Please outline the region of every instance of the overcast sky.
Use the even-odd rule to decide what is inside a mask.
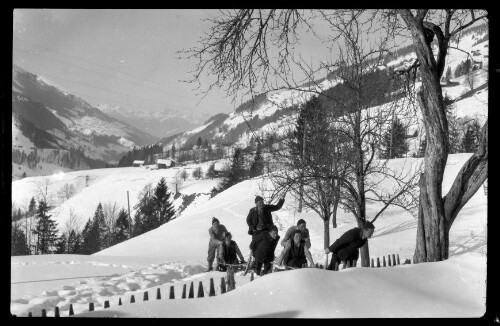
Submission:
[[[194,61],[179,59],[177,51],[198,45],[197,41],[210,25],[202,19],[217,16],[218,10],[186,10],[170,9],[134,10],[96,9],[92,10],[72,9],[15,9],[14,14],[13,39],[13,62],[22,68],[39,75],[53,84],[84,99],[93,105],[104,104],[123,107],[134,110],[162,110],[167,108],[188,112],[202,112],[210,114],[231,112],[239,103],[233,104],[228,96],[221,90],[214,90],[198,104],[201,99],[193,90],[195,85],[181,82],[189,78],[189,73],[194,67]],[[305,58],[318,58],[325,53],[316,48],[319,43],[309,34],[304,34],[301,44]]]

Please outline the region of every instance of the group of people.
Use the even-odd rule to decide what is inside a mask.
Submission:
[[[252,236],[250,247],[251,255],[254,259],[251,267],[257,275],[263,275],[271,272],[273,264],[286,267],[290,269],[301,268],[309,263],[309,267],[314,266],[314,261],[310,252],[311,242],[305,219],[301,219],[287,230],[281,244],[283,248],[280,254],[276,259],[275,251],[280,238],[278,234],[278,228],[274,225],[271,212],[281,209],[284,203],[284,195],[279,198],[277,205],[265,204],[262,196],[255,196],[255,207],[250,208],[246,221],[249,228],[248,234]],[[223,271],[230,265],[247,264],[236,242],[232,238],[232,234],[213,216],[209,233],[210,237],[208,251],[208,271],[213,271],[213,263],[218,251],[217,260],[218,270]],[[343,264],[349,261],[354,267],[359,256],[359,250],[373,234],[374,226],[371,222],[365,221],[361,228],[357,227],[346,232],[329,247],[325,249],[325,254],[333,253],[327,270],[335,270],[336,263]]]

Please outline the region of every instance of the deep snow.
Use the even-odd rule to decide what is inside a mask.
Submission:
[[[248,255],[250,238],[247,233],[246,216],[256,194],[262,194],[263,180],[257,179],[243,182],[183,213],[175,220],[147,233],[90,256],[76,255],[56,255],[11,257],[11,312],[19,316],[26,316],[29,311],[38,316],[44,308],[50,317],[56,304],[59,308],[62,316],[67,316],[70,302],[78,316],[207,317],[229,316],[238,317],[261,316],[278,317],[479,317],[485,313],[486,247],[486,219],[487,198],[481,187],[458,216],[450,232],[450,259],[444,262],[373,269],[361,268],[346,270],[339,273],[312,269],[282,272],[261,277],[250,283],[250,276],[236,275],[236,291],[208,299],[209,278],[214,278],[217,293],[220,294],[220,279],[226,274],[219,272],[205,273],[208,233],[212,216],[216,216],[232,232],[244,255]],[[412,257],[415,246],[416,221],[409,213],[391,207],[376,221],[376,231],[370,242],[370,253],[373,258],[395,254],[399,254],[401,262]],[[304,218],[311,233],[312,252],[315,262],[324,264],[322,220],[312,212],[296,213],[296,202],[287,195],[284,207],[272,215],[281,235],[300,218]],[[174,285],[176,298],[180,298],[183,284],[189,286],[192,280],[197,294],[198,282],[202,281],[205,288],[205,298],[186,300],[177,299],[166,302],[170,286]],[[449,155],[442,192],[447,192],[455,175],[471,154]],[[338,229],[330,229],[331,242],[356,224],[351,215],[339,211]],[[394,166],[404,166],[409,158],[389,161]],[[150,302],[142,302],[143,291],[149,291]],[[94,302],[96,311],[88,314],[88,302]],[[155,301],[157,287],[161,289],[162,301]],[[376,207],[368,206],[368,216],[373,216]],[[111,308],[103,310],[104,300],[109,300]],[[135,294],[136,303],[130,304],[130,294]],[[123,303],[122,307],[116,306],[120,297]]]

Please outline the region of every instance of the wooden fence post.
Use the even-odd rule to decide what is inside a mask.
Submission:
[[[145,291],[144,294],[143,301],[148,301],[148,291]]]
[[[32,317],[32,312],[30,311],[28,315],[28,317]]]
[[[220,283],[221,290],[221,294],[224,294],[226,291],[226,283],[224,277],[221,277],[221,285]]]
[[[188,298],[194,298],[194,285],[193,280],[190,285],[189,293]]]
[[[392,254],[392,260],[393,266],[396,266],[396,258],[395,254]]]
[[[69,311],[69,316],[75,315],[74,314],[74,312],[72,304],[70,304]]]
[[[374,268],[374,261],[372,257],[371,260],[371,268]]]
[[[254,275],[253,271],[251,272],[250,281],[253,281],[254,279]]]
[[[215,296],[215,291],[214,282],[213,278],[210,278],[210,287],[209,294],[210,298],[211,296]]]
[[[121,306],[122,305],[122,301],[120,296],[118,304],[119,305]]]
[[[135,303],[135,298],[133,294],[132,293],[130,303]]]
[[[199,284],[197,298],[199,298],[204,297],[203,288],[202,282],[200,280]]]
[[[46,310],[44,309],[42,309],[42,317],[47,317],[46,312]]]
[[[60,317],[59,310],[59,309],[56,305],[55,310],[54,317]]]
[[[391,263],[391,259],[389,254],[388,257],[388,265],[389,267],[392,266]]]
[[[381,264],[380,266],[380,260],[378,256],[377,259],[377,268],[380,268]]]
[[[386,263],[385,256],[383,256],[383,267],[386,267]]]
[[[169,299],[175,299],[174,287],[173,284],[170,288],[170,292]]]
[[[159,300],[161,299],[161,293],[160,288],[157,288],[157,295],[156,299]]]
[[[104,308],[109,308],[110,307],[109,302],[107,299],[104,303]]]
[[[183,286],[182,299],[185,299],[186,297],[186,289],[187,285],[185,283]]]
[[[89,304],[89,311],[94,311],[94,304],[95,303],[91,302]]]
[[[400,258],[398,253],[397,256],[397,265],[400,265]]]

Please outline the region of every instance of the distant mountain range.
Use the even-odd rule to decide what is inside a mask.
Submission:
[[[111,106],[106,104],[102,104],[97,106],[102,112],[115,119],[123,122],[142,130],[147,130],[148,133],[156,137],[161,138],[166,137],[186,131],[197,127],[203,124],[204,121],[210,117],[210,115],[205,113],[185,113],[175,110],[166,108],[162,111],[133,111],[117,106]]]
[[[115,162],[133,146],[142,146],[156,142],[157,138],[137,128],[109,116],[80,98],[66,92],[52,85],[41,77],[27,71],[18,66],[14,65],[12,79],[12,144],[13,150],[23,151],[27,154],[36,149],[45,149],[78,150],[80,154],[94,160],[100,160],[104,163]],[[85,168],[85,165],[79,167]]]

